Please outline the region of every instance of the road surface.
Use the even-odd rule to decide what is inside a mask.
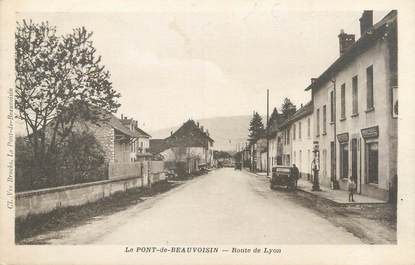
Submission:
[[[195,245],[226,244],[361,244],[360,239],[348,232],[344,228],[334,225],[310,209],[303,207],[296,203],[283,191],[273,191],[269,189],[269,184],[265,179],[246,172],[236,171],[230,168],[216,170],[208,174],[189,181],[182,185],[163,194],[152,197],[125,210],[111,215],[97,218],[88,224],[55,233],[46,243],[53,244],[153,244],[168,245],[191,244]]]

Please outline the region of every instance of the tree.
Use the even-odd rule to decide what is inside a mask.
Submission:
[[[265,131],[264,129],[264,125],[262,121],[262,117],[257,113],[259,112],[254,112],[253,116],[250,122],[249,132],[248,139],[250,143],[251,144],[255,143],[260,137],[264,136]]]
[[[281,111],[283,116],[285,119],[292,115],[296,112],[296,107],[291,101],[289,98],[285,98],[281,107]]]
[[[277,124],[278,120],[279,116],[280,118],[280,113],[279,115],[277,108],[274,107],[273,111],[270,116],[268,124],[268,128],[272,128],[274,124]]]
[[[84,131],[80,132],[72,132],[65,143],[59,151],[60,158],[58,167],[62,173],[59,185],[64,185],[94,181],[106,179],[107,175],[106,176],[107,169],[105,166],[105,154],[100,144],[95,137],[94,134],[88,131]]]
[[[24,21],[17,24],[15,48],[16,91],[15,104],[18,117],[24,120],[29,142],[32,148],[36,164],[40,174],[55,174],[49,171],[58,148],[71,133],[76,120],[81,119],[87,121],[96,122],[103,119],[103,114],[109,112],[115,112],[120,105],[116,100],[121,96],[112,87],[110,80],[110,74],[101,63],[101,57],[96,55],[96,50],[91,39],[93,33],[87,31],[84,27],[74,29],[72,33],[62,36],[57,36],[55,27],[50,26],[48,22],[35,23]]]

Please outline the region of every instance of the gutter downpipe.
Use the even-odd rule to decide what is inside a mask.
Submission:
[[[334,132],[333,139],[334,147],[333,145],[334,151],[334,159],[333,157],[334,163],[334,170],[332,170],[334,174],[335,175],[331,176],[332,185],[332,189],[335,190],[335,189],[339,189],[339,185],[336,177],[337,173],[337,146],[336,137],[337,133],[336,129],[337,121],[337,113],[336,94],[336,80],[335,78],[331,78],[330,80],[333,84],[333,103],[334,127]]]

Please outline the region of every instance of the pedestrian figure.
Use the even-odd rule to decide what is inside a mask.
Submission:
[[[354,180],[355,179],[349,178],[348,182],[349,198],[349,202],[354,202],[354,198],[353,196],[356,188],[356,184]]]
[[[292,179],[293,177],[294,185],[295,189],[297,189],[297,184],[299,177],[299,170],[294,163],[292,169],[291,173]]]

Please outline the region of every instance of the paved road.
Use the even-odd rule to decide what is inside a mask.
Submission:
[[[165,245],[182,244],[298,244],[361,244],[360,239],[348,232],[344,228],[335,226],[331,223],[311,210],[298,205],[294,202],[282,191],[271,191],[266,180],[248,173],[226,168],[214,171],[206,175],[196,178],[177,188],[107,217],[103,217],[85,225],[60,232],[61,239],[51,239],[47,243],[58,244],[133,244],[161,244]]]

